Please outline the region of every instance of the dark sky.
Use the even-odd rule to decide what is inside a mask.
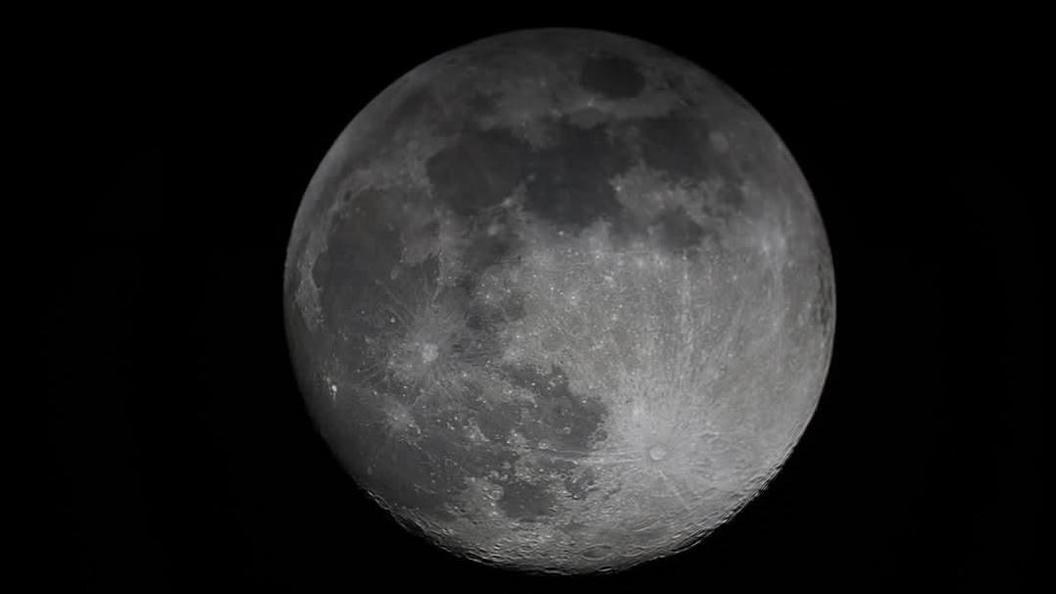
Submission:
[[[633,589],[801,586],[847,587],[1021,585],[1038,563],[1042,419],[1035,409],[1041,388],[1041,193],[1026,175],[1038,168],[1037,46],[1024,17],[981,15],[963,24],[948,16],[920,21],[917,15],[750,20],[687,14],[652,18],[616,15],[544,20],[499,16],[488,24],[418,17],[414,23],[343,15],[302,20],[153,16],[140,24],[58,34],[57,57],[38,51],[46,133],[33,151],[45,173],[31,215],[44,223],[15,231],[48,235],[35,251],[46,405],[39,448],[50,455],[41,484],[48,507],[38,550],[47,561],[44,579],[101,591],[120,585],[154,591],[263,586],[293,591],[353,589],[376,583],[395,588]],[[502,30],[548,25],[587,26],[641,37],[692,59],[730,84],[767,118],[793,152],[813,189],[826,224],[836,266],[838,317],[833,363],[819,409],[795,453],[767,491],[717,534],[690,552],[613,577],[564,581],[507,574],[450,558],[404,533],[355,490],[315,433],[294,385],[283,335],[281,289],[285,244],[297,204],[318,162],[349,119],[394,78],[437,53]]]

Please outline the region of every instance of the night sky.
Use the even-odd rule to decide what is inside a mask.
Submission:
[[[919,22],[914,18],[776,21],[758,25],[701,15],[643,19],[635,15],[519,20],[500,7],[494,20],[443,22],[419,15],[412,24],[347,16],[291,22],[274,14],[266,25],[241,18],[191,18],[187,27],[160,16],[141,26],[63,36],[59,58],[41,54],[45,117],[35,155],[45,175],[30,202],[37,225],[26,225],[33,303],[46,404],[34,447],[48,454],[38,482],[46,505],[39,537],[42,582],[96,591],[121,586],[157,591],[235,587],[306,591],[405,588],[657,590],[678,584],[695,589],[833,586],[842,588],[1022,586],[1038,564],[1041,460],[1042,321],[1041,204],[1047,193],[1030,185],[1041,102],[1031,89],[1040,73],[1034,39],[1016,19]],[[560,579],[512,574],[453,558],[405,532],[355,488],[316,432],[298,393],[287,353],[282,316],[283,261],[295,210],[315,168],[340,131],[373,96],[421,61],[481,37],[513,29],[554,25],[598,28],[645,39],[691,59],[732,86],[770,122],[798,160],[825,221],[836,269],[837,325],[832,365],[818,410],[794,453],[767,490],[718,532],[691,551],[611,577]]]

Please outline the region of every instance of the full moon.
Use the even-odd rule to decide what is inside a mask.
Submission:
[[[758,112],[735,92],[695,64],[644,41],[597,31],[548,28],[503,34],[450,51],[414,68],[376,96],[341,133],[311,179],[293,223],[285,266],[285,314],[292,359],[308,409],[322,434],[353,480],[403,526],[456,555],[516,570],[572,574],[619,570],[688,548],[731,518],[777,473],[804,431],[818,403],[831,356],[835,316],[833,265],[823,225],[809,187],[784,143]]]

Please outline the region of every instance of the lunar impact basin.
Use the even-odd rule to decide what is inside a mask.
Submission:
[[[612,572],[685,549],[728,520],[775,475],[803,432],[818,402],[832,352],[835,312],[833,265],[822,222],[806,180],[778,135],[746,101],[702,68],[645,41],[596,31],[549,29],[500,34],[445,53],[411,70],[379,94],[341,133],[312,178],[296,215],[287,251],[284,291],[287,330],[292,358],[309,411],[332,449],[357,484],[407,528],[454,554],[511,569],[558,573]]]

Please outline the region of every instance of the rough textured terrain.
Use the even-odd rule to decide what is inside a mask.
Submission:
[[[310,409],[354,479],[402,522],[455,553],[511,567],[560,573],[618,569],[687,547],[736,512],[778,470],[813,414],[828,366],[834,323],[833,271],[823,228],[809,189],[779,137],[749,105],[701,69],[646,43],[598,32],[543,29],[491,38],[440,56],[398,79],[355,118],[325,157],[306,192],[290,238],[285,283],[287,324],[293,356]]]

